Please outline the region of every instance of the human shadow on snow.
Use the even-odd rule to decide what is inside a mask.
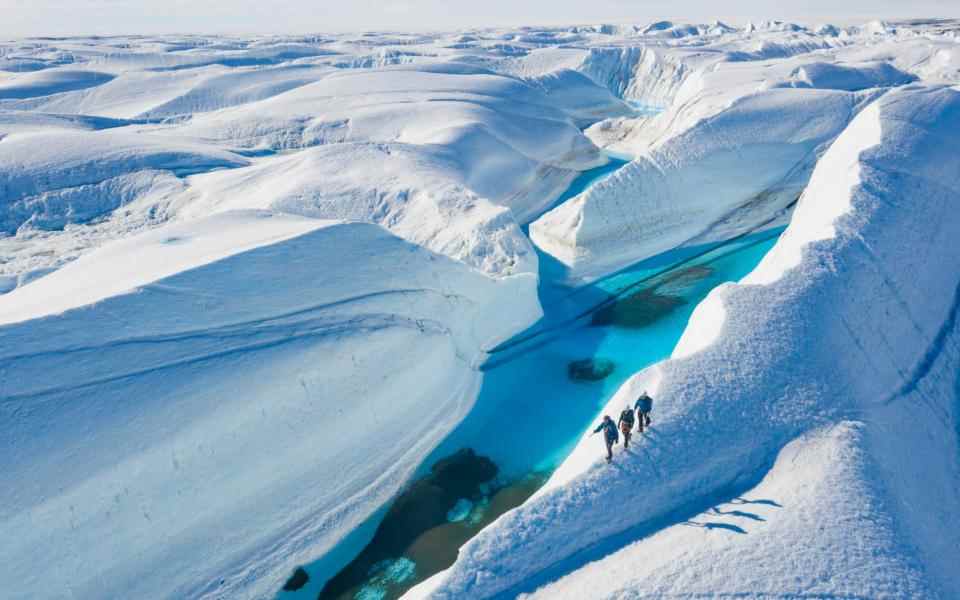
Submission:
[[[701,523],[693,521],[688,521],[683,523],[683,525],[687,526],[703,528],[709,530],[725,530],[740,534],[747,534],[747,531],[736,525],[724,523],[711,522]]]

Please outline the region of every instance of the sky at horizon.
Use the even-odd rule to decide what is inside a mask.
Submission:
[[[372,30],[429,30],[483,27],[614,22],[645,22],[662,18],[704,22],[719,18],[737,23],[752,19],[776,18],[804,21],[848,21],[912,17],[955,17],[960,15],[960,0],[917,0],[908,4],[898,0],[809,0],[787,9],[772,7],[769,0],[729,0],[721,4],[704,0],[481,0],[470,2],[455,0],[349,0],[338,2],[324,0],[55,0],[0,0],[0,36],[11,38],[46,35],[99,34],[218,33],[291,33]]]

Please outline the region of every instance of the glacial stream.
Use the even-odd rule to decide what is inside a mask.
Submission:
[[[490,352],[480,396],[469,415],[426,460],[415,482],[328,555],[316,563],[299,568],[278,596],[279,600],[385,600],[398,598],[413,586],[454,563],[459,547],[500,515],[525,501],[541,486],[587,430],[596,423],[605,404],[628,377],[647,366],[669,356],[680,337],[695,306],[718,284],[738,280],[749,273],[776,241],[783,227],[746,235],[724,243],[676,250],[648,259],[593,284],[577,288],[562,286],[563,267],[542,254],[540,297],[545,315],[536,325]],[[577,194],[626,163],[618,161],[579,176],[558,203]],[[602,443],[597,439],[597,456],[602,455]],[[355,558],[356,548],[367,544]]]

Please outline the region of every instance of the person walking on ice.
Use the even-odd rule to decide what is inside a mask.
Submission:
[[[638,432],[642,434],[645,428],[650,426],[651,421],[650,414],[652,410],[653,401],[646,391],[644,390],[636,401],[635,406],[637,414],[638,426]]]
[[[634,413],[628,404],[619,417],[618,423],[620,430],[624,437],[624,447],[628,449],[632,430],[634,423]]]
[[[612,460],[612,448],[619,440],[619,435],[617,429],[617,427],[609,415],[605,415],[600,425],[594,430],[592,435],[603,431],[607,452],[606,461],[609,462]]]

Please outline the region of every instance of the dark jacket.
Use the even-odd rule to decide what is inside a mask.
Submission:
[[[634,414],[632,410],[628,408],[623,411],[620,416],[618,421],[618,425],[625,422],[632,427],[635,421]]]
[[[616,426],[611,419],[611,420],[604,419],[598,427],[592,433],[597,433],[603,430],[606,441],[611,444],[616,443],[619,439],[619,433]]]
[[[637,411],[644,412],[650,412],[652,409],[653,400],[646,394],[644,394],[636,400],[635,407]]]

